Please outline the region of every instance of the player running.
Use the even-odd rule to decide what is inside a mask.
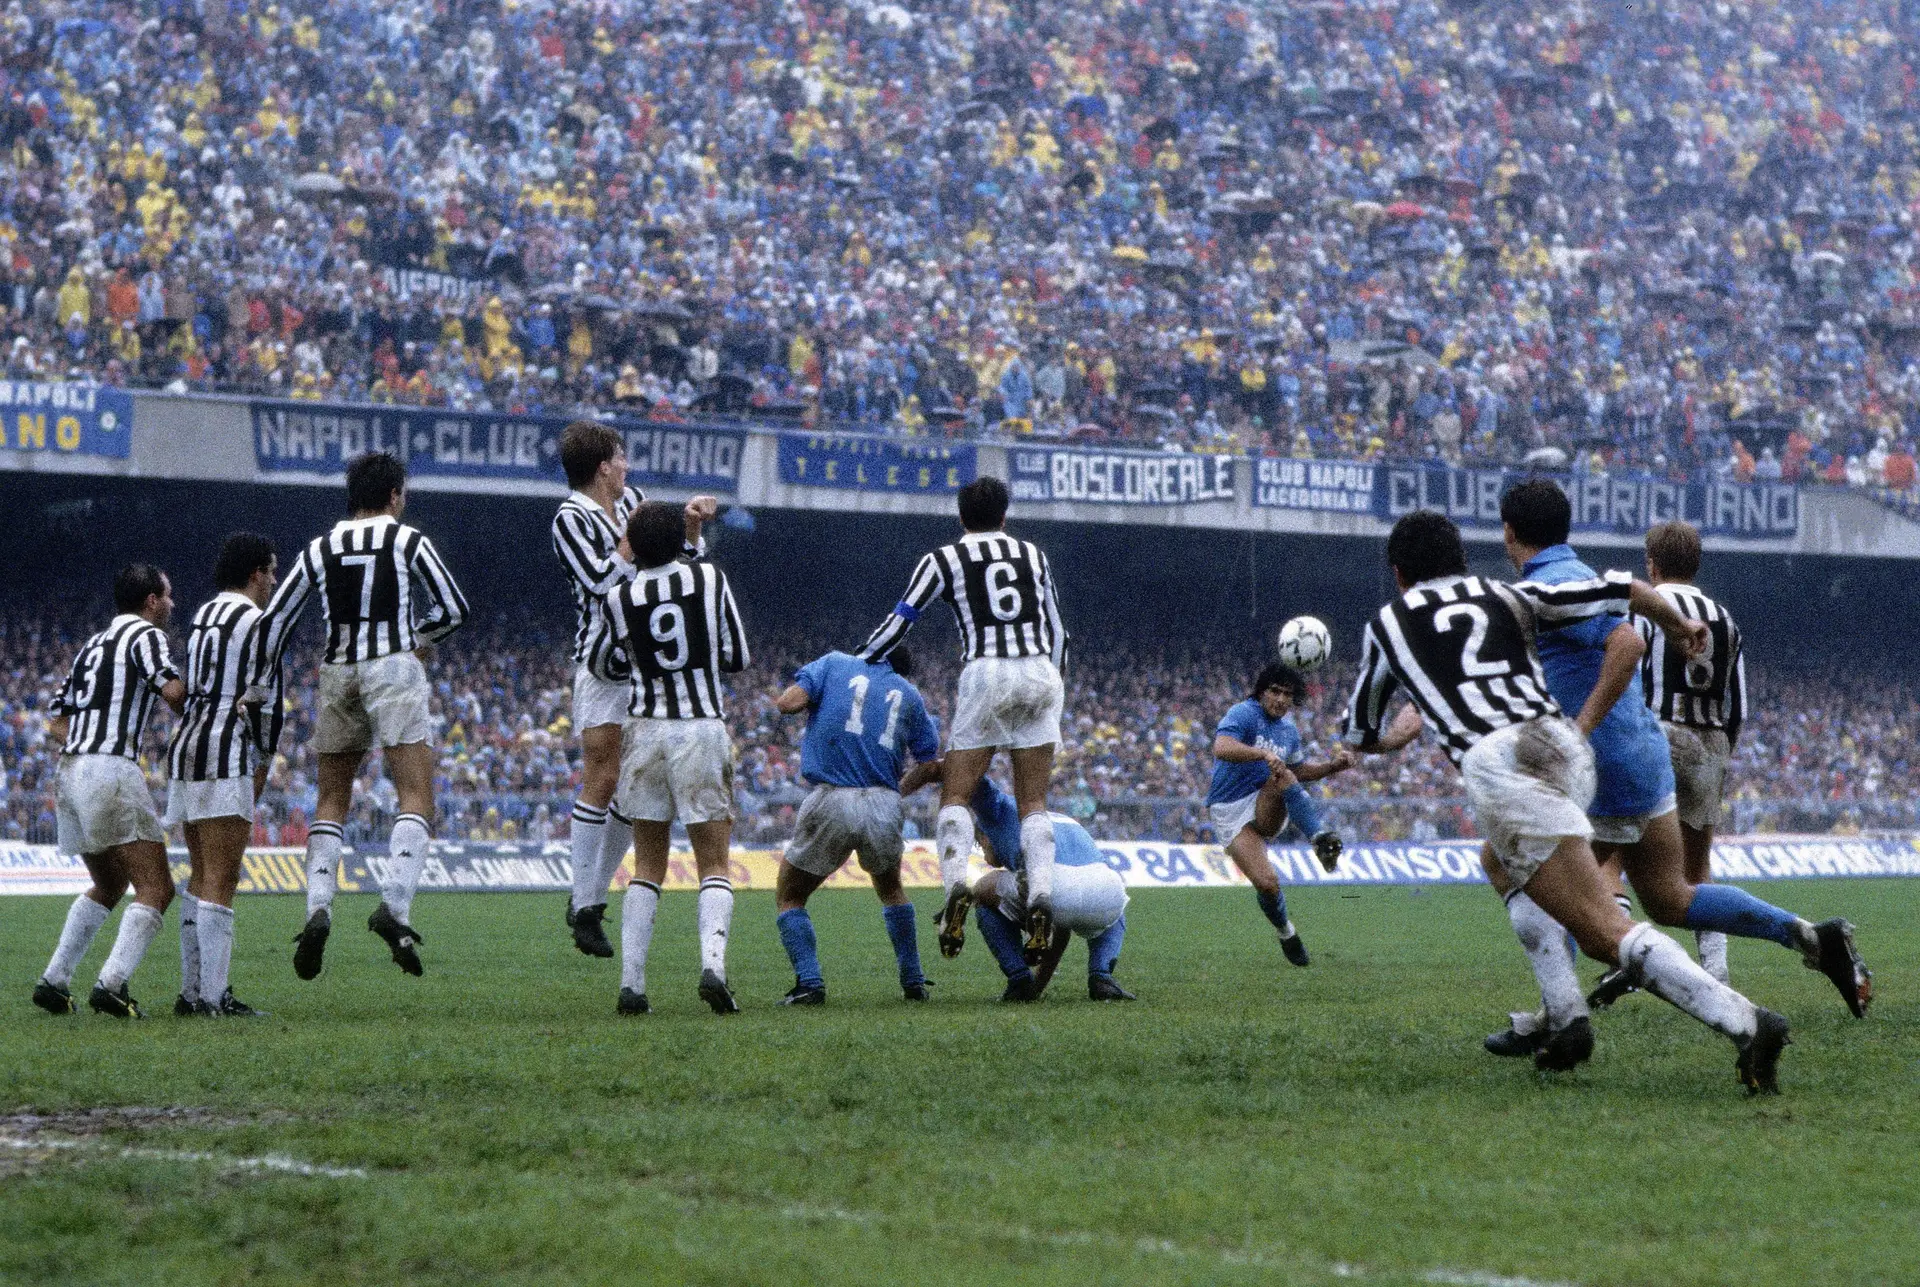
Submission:
[[[1122,878],[1106,863],[1093,839],[1077,821],[1055,812],[1044,815],[1052,828],[1056,863],[1053,916],[1049,942],[1037,962],[1024,953],[1019,931],[1026,915],[1022,876],[1027,825],[1009,794],[990,780],[982,779],[970,798],[982,849],[990,870],[973,885],[977,924],[983,938],[1008,979],[1002,1002],[1039,1001],[1074,934],[1088,940],[1088,994],[1093,1001],[1131,1001],[1138,998],[1113,979],[1125,938],[1125,909],[1129,901]]]
[[[1334,871],[1343,848],[1338,835],[1322,825],[1315,802],[1302,783],[1320,780],[1350,768],[1357,761],[1351,749],[1341,744],[1327,762],[1308,763],[1292,710],[1305,696],[1305,682],[1298,673],[1280,663],[1270,663],[1257,674],[1250,696],[1229,709],[1216,730],[1212,751],[1215,762],[1207,802],[1216,838],[1254,886],[1259,907],[1278,933],[1284,957],[1298,967],[1310,965],[1309,953],[1288,916],[1284,894],[1266,847],[1289,826],[1309,838],[1321,866]]]
[[[1026,858],[1026,952],[1036,961],[1050,939],[1054,854],[1053,830],[1047,819],[1047,800],[1064,699],[1061,671],[1068,635],[1061,620],[1048,559],[1034,544],[1008,537],[1003,530],[1010,496],[1004,482],[987,475],[964,486],[957,495],[963,537],[922,557],[899,604],[856,654],[863,661],[878,661],[900,642],[936,596],[949,602],[960,630],[964,659],[944,766],[942,801],[936,832],[945,903],[941,918],[942,951],[960,949],[970,894],[966,860],[972,847],[973,821],[967,805],[999,749],[1009,750]]]
[[[1386,704],[1403,687],[1422,721],[1435,727],[1463,779],[1470,802],[1504,882],[1574,934],[1582,952],[1627,970],[1629,978],[1731,1039],[1738,1049],[1737,1074],[1750,1093],[1777,1093],[1777,1063],[1788,1041],[1788,1022],[1707,975],[1680,947],[1649,924],[1633,922],[1611,898],[1593,855],[1587,807],[1594,792],[1594,759],[1586,740],[1552,696],[1533,645],[1538,630],[1631,610],[1646,616],[1692,654],[1704,648],[1705,627],[1685,619],[1652,588],[1617,571],[1597,578],[1509,585],[1469,575],[1458,529],[1445,515],[1423,509],[1397,521],[1386,550],[1400,593],[1365,628],[1360,675],[1346,717],[1347,741],[1365,753],[1393,753],[1414,740],[1421,724],[1404,712],[1385,730]],[[1534,1055],[1537,1068],[1566,1070],[1591,1057],[1593,1038],[1584,998],[1576,984],[1546,993],[1550,1031]]]
[[[255,804],[264,784],[283,716],[278,673],[269,681],[273,694],[267,707],[243,705],[242,697],[253,684],[258,625],[277,582],[277,558],[267,538],[242,531],[226,538],[213,571],[217,594],[195,613],[187,641],[186,705],[169,747],[170,778],[167,821],[182,826],[191,864],[189,884],[181,899],[182,990],[175,1007],[176,1014],[250,1018],[261,1013],[235,998],[228,981],[234,934],[234,895],[253,825]]]
[[[726,725],[721,675],[741,672],[749,662],[748,646],[726,575],[710,564],[683,562],[684,516],[680,508],[660,502],[641,502],[629,518],[626,537],[638,571],[606,597],[616,641],[631,662],[629,714],[616,799],[621,812],[632,819],[635,876],[623,899],[621,984],[616,1009],[623,1016],[649,1013],[644,970],[668,861],[671,824],[677,819],[686,826],[700,880],[697,908],[702,965],[698,993],[717,1014],[738,1013],[739,1007],[726,982],[726,951],[734,900],[727,872],[733,812],[733,750]]]
[[[1542,631],[1536,644],[1550,691],[1564,710],[1577,710],[1575,722],[1590,739],[1596,765],[1596,791],[1589,809],[1597,860],[1622,865],[1648,915],[1658,924],[1770,939],[1801,952],[1804,960],[1830,978],[1856,1014],[1865,1012],[1860,992],[1870,989],[1847,922],[1835,919],[1816,926],[1735,887],[1689,882],[1676,811],[1675,781],[1669,744],[1640,690],[1641,636],[1623,615],[1600,615]],[[1508,557],[1528,582],[1548,585],[1589,581],[1595,574],[1568,546],[1572,508],[1564,492],[1553,482],[1536,478],[1515,486],[1501,500]],[[1509,916],[1546,991],[1564,989],[1575,976],[1564,938],[1550,927],[1532,899],[1518,893],[1509,900]],[[1515,1015],[1510,1028],[1487,1038],[1486,1049],[1499,1056],[1534,1053],[1547,1025],[1536,1015]],[[1609,1002],[1630,979],[1618,975],[1587,1004]],[[1487,863],[1489,879],[1505,892],[1498,863]],[[1712,638],[1709,626],[1700,626],[1701,637]]]
[[[137,758],[156,696],[178,713],[184,705],[185,689],[170,656],[165,630],[174,605],[167,575],[151,564],[135,563],[119,571],[112,587],[117,616],[80,648],[60,694],[47,734],[63,746],[56,779],[57,840],[60,853],[81,855],[93,885],[71,905],[54,954],[32,993],[33,1003],[55,1015],[76,1010],[69,987],[77,965],[130,883],[135,894],[88,1000],[92,1010],[117,1018],[142,1018],[142,1010],[129,992],[129,981],[157,933],[175,890],[167,859],[164,829]]]
[[[606,595],[633,577],[634,568],[622,551],[627,520],[645,496],[627,484],[628,457],[621,433],[594,420],[567,424],[559,439],[559,455],[570,489],[554,517],[551,534],[554,551],[567,574],[579,621],[573,639],[572,725],[583,748],[582,785],[572,810],[570,836],[573,888],[565,912],[576,948],[590,956],[610,958],[615,954],[603,928],[608,887],[631,841],[630,821],[612,807],[620,766],[622,733],[630,700],[629,663],[617,644],[606,611]],[[697,495],[684,507],[685,553],[696,558],[702,551],[701,528],[718,511],[715,497]]]
[[[911,679],[914,661],[905,645],[896,645],[884,660],[869,663],[837,650],[806,664],[774,701],[782,714],[810,713],[802,742],[801,774],[813,787],[797,812],[795,836],[780,861],[776,885],[777,929],[795,972],[796,984],[781,1001],[782,1005],[812,1006],[825,1004],[827,993],[818,959],[815,932],[805,904],[812,893],[856,852],[880,899],[886,931],[894,949],[902,992],[909,1002],[929,999],[918,952],[915,909],[901,885],[903,797],[937,777],[938,728]],[[908,754],[921,765],[903,783]]]
[[[327,641],[318,680],[319,708],[313,744],[318,757],[316,808],[307,846],[308,918],[295,942],[294,972],[302,980],[316,979],[323,965],[343,836],[354,784],[367,751],[378,746],[400,806],[389,836],[388,874],[367,927],[388,945],[393,962],[410,976],[424,973],[409,912],[428,853],[435,802],[430,689],[422,659],[426,649],[459,629],[468,616],[467,602],[429,538],[400,522],[407,503],[405,466],[391,454],[373,453],[352,460],[345,474],[350,516],[307,545],[266,607],[257,629],[257,656],[247,701],[268,702],[295,624],[313,596],[321,602]]]

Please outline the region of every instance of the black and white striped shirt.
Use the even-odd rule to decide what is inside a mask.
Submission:
[[[427,536],[387,515],[374,517],[344,520],[306,546],[267,606],[258,633],[256,676],[276,673],[295,624],[311,596],[319,590],[328,634],[324,662],[337,665],[364,662],[409,651],[444,638],[465,623],[469,605]]]
[[[186,706],[169,745],[169,773],[174,781],[202,781],[251,776],[257,753],[273,750],[283,703],[277,670],[272,681],[270,702],[249,709],[240,703],[252,682],[257,661],[256,636],[263,613],[246,595],[226,590],[196,610],[186,644]]]
[[[58,710],[70,720],[63,751],[70,755],[115,755],[137,760],[153,704],[163,686],[180,677],[171,658],[165,633],[140,616],[120,613],[107,628],[88,639],[76,657],[59,697]]]
[[[1649,620],[1636,616],[1633,623],[1647,645],[1641,668],[1646,702],[1661,720],[1694,728],[1725,730],[1730,743],[1736,740],[1747,705],[1746,669],[1741,632],[1728,612],[1698,588],[1688,584],[1667,583],[1654,587],[1684,617],[1707,624],[1711,641],[1708,650],[1699,657],[1688,658]]]
[[[877,661],[900,643],[925,609],[938,597],[948,600],[962,635],[964,662],[985,658],[1049,657],[1059,665],[1064,658],[1068,635],[1059,613],[1054,582],[1046,556],[1033,544],[995,532],[969,534],[924,556],[912,576],[905,596],[857,654],[864,661]]]
[[[617,553],[627,519],[644,497],[633,488],[626,488],[616,503],[611,521],[598,503],[579,491],[570,492],[560,505],[552,524],[553,549],[567,573],[578,616],[571,659],[605,681],[624,682],[629,676],[628,662],[615,644],[613,629],[606,612],[607,594],[634,575],[634,568]]]
[[[1474,576],[1447,576],[1420,583],[1381,609],[1364,630],[1361,671],[1346,714],[1345,740],[1362,748],[1374,745],[1382,732],[1389,699],[1400,686],[1442,738],[1447,753],[1455,764],[1483,737],[1503,727],[1562,713],[1549,691],[1534,645],[1537,626],[1554,626],[1605,613],[1626,614],[1632,577],[1625,572],[1608,572],[1597,578],[1554,585],[1530,582],[1511,585]]]
[[[661,719],[724,718],[724,695],[719,675],[739,672],[749,663],[749,649],[726,575],[711,564],[676,562],[660,568],[639,570],[632,581],[616,588],[606,600],[616,640],[632,663],[630,712],[634,717]]]

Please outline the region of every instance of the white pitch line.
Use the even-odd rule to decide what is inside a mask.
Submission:
[[[1458,1271],[1437,1269],[1428,1272],[1423,1276],[1425,1281],[1438,1284],[1446,1284],[1452,1287],[1576,1287],[1576,1285],[1560,1281],[1545,1281],[1515,1276],[1504,1276],[1481,1271]]]
[[[302,1162],[279,1155],[237,1158],[204,1152],[135,1147],[120,1147],[86,1140],[0,1136],[0,1146],[20,1151],[56,1150],[110,1154],[123,1159],[205,1164],[213,1164],[227,1170],[276,1173],[318,1178],[368,1179],[368,1172],[362,1168],[329,1166]]]

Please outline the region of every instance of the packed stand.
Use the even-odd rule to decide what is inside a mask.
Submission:
[[[623,406],[639,416],[754,415],[918,433],[1028,433],[1226,450],[1554,463],[1850,482],[1911,494],[1920,409],[1915,208],[1920,196],[1909,0],[1837,0],[1819,6],[1369,2],[1271,8],[1193,0],[1137,5],[993,0],[512,3],[9,0],[0,30],[0,323],[9,374],[505,410]]]
[[[1204,807],[1214,726],[1244,691],[1248,676],[1216,661],[1140,649],[1085,653],[1072,664],[1054,802],[1102,839],[1212,841]],[[444,645],[433,662],[435,741],[441,752],[437,835],[446,840],[543,841],[564,839],[579,778],[579,745],[569,725],[571,671],[562,636],[533,632],[510,638],[498,630]],[[1755,710],[1740,738],[1730,790],[1734,830],[1845,830],[1915,826],[1920,788],[1920,691],[1896,679],[1862,685],[1856,673],[1776,677],[1755,668]],[[58,750],[45,741],[46,713],[88,628],[85,614],[10,614],[0,624],[0,838],[52,841],[52,785]],[[736,743],[737,844],[778,845],[787,839],[805,789],[798,776],[801,719],[777,716],[771,697],[827,640],[807,649],[770,647],[733,685],[729,714]],[[1334,823],[1355,840],[1428,839],[1472,835],[1472,824],[1443,757],[1428,741],[1398,757],[1365,758],[1360,768],[1313,788],[1331,803]],[[290,715],[258,814],[255,842],[262,845],[303,845],[315,798],[314,654],[295,649],[288,663]],[[369,843],[386,834],[396,802],[375,753],[364,770],[347,830],[350,843]],[[1336,733],[1347,693],[1340,668],[1316,677],[1299,722],[1316,757]],[[957,672],[952,660],[923,656],[917,681],[944,727]],[[159,716],[145,763],[157,796],[164,790],[164,740],[172,721]],[[936,793],[924,792],[909,809],[913,834],[931,836]]]

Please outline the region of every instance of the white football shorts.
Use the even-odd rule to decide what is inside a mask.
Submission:
[[[122,756],[92,754],[62,756],[56,775],[56,839],[61,854],[91,856],[134,841],[165,842],[166,833],[141,768],[135,761]]]
[[[1055,866],[1052,911],[1054,924],[1089,938],[1104,932],[1121,918],[1130,900],[1122,877],[1105,863]],[[1025,908],[1016,895],[1010,899],[1003,898],[1003,909],[1017,920],[1025,916]],[[1014,884],[1008,880],[1001,888]]]
[[[1654,810],[1645,814],[1622,817],[1592,817],[1593,841],[1600,844],[1625,846],[1640,843],[1647,826],[1655,820],[1675,811],[1676,795],[1670,794],[1661,800]]]
[[[1723,808],[1726,777],[1732,748],[1726,732],[1720,729],[1699,729],[1672,723],[1662,723],[1670,748],[1676,784],[1676,797],[1680,823],[1697,830],[1706,830],[1718,824]]]
[[[572,688],[572,725],[576,734],[590,728],[608,725],[624,725],[630,720],[631,683],[605,680],[593,674],[587,666],[583,664],[576,667]]]
[[[1024,749],[1059,744],[1065,685],[1055,664],[1047,657],[1018,658],[979,658],[967,664],[960,676],[949,746],[949,750],[994,749]]]
[[[397,653],[371,661],[321,665],[318,689],[320,710],[313,742],[318,754],[363,753],[376,745],[382,748],[427,743],[431,739],[430,690],[422,662],[411,653]]]
[[[165,820],[169,826],[187,822],[197,822],[214,818],[237,817],[252,821],[255,803],[252,775],[202,781],[174,780],[170,782]]]
[[[1460,768],[1474,815],[1493,852],[1515,888],[1523,888],[1565,837],[1591,838],[1594,832],[1585,810],[1594,795],[1596,780],[1594,760],[1588,743],[1571,721],[1556,715],[1502,728],[1481,739],[1464,756]]]
[[[903,805],[898,791],[883,787],[860,788],[817,785],[802,802],[796,817],[796,834],[786,849],[785,859],[798,869],[823,879],[839,869],[851,854],[857,854],[861,868],[871,875],[897,871],[902,857]]]
[[[727,729],[722,719],[671,719],[641,718],[630,721],[624,735],[619,784],[614,797],[617,809],[635,821],[700,823],[733,819],[733,750]]]

